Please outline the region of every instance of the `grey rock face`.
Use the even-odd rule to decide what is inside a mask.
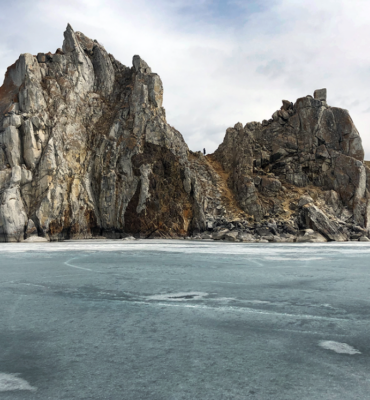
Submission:
[[[32,236],[38,236],[37,228],[36,227],[33,221],[30,219],[28,222],[26,230],[26,237],[28,238]]]
[[[284,99],[281,109],[275,112],[272,119],[261,124],[256,122],[248,123],[244,127],[239,123],[232,128],[228,128],[224,140],[215,153],[215,157],[221,164],[228,175],[229,187],[233,190],[242,209],[256,221],[260,221],[272,215],[280,219],[286,219],[289,215],[299,220],[298,209],[313,201],[309,194],[315,194],[322,213],[368,228],[370,224],[370,173],[364,163],[364,153],[359,134],[346,110],[328,106],[326,102],[326,88],[315,91],[314,98],[310,96],[300,98],[294,104]],[[343,240],[344,236],[333,229],[323,235],[330,240]],[[308,195],[302,197],[302,191],[308,191]]]
[[[22,240],[31,234],[30,221],[34,224],[32,232],[51,240],[102,235],[113,238],[126,236],[126,232],[145,237],[186,235],[194,229],[202,230],[206,228],[206,221],[228,215],[221,191],[217,184],[218,176],[205,160],[194,157],[189,151],[180,133],[167,123],[163,104],[163,86],[160,78],[140,56],[134,56],[132,68],[123,65],[107,52],[101,44],[74,30],[69,24],[64,34],[63,47],[54,54],[39,53],[37,57],[27,54],[21,55],[18,61],[8,69],[4,83],[0,90],[0,241]]]
[[[5,151],[6,157],[11,167],[15,166],[20,165],[21,155],[21,143],[18,129],[14,126],[8,126],[5,130],[0,137],[1,142]]]

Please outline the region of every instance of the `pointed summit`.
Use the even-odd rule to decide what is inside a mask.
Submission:
[[[64,39],[65,37],[63,44],[63,52],[67,53],[72,51],[75,50],[77,42],[76,43],[76,39],[74,31],[70,24],[68,22],[66,29],[64,33]]]
[[[136,72],[149,73],[153,72],[151,70],[151,69],[147,63],[138,55],[134,55],[133,58],[133,65]]]

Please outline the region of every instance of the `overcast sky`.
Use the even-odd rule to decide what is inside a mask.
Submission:
[[[122,0],[18,0],[14,2],[0,0],[0,77],[4,76],[6,68],[16,60],[20,53],[54,52],[63,43],[63,33],[68,22],[73,28],[102,43],[106,49],[125,65],[132,66],[132,55],[138,54],[161,76],[164,86],[164,103],[168,122],[179,130],[192,150],[205,149],[212,153],[222,141],[226,128],[240,122],[260,121],[270,118],[273,112],[280,108],[282,99],[293,101],[323,87],[327,87],[329,105],[348,109],[362,138],[366,153],[366,159],[370,160],[370,0]]]

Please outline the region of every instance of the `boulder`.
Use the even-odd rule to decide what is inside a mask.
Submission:
[[[212,234],[212,239],[216,240],[220,240],[224,239],[226,234],[230,232],[229,231],[228,229],[221,229],[220,231],[214,232]]]
[[[280,191],[282,186],[280,180],[272,177],[268,177],[264,176],[265,177],[262,177],[261,183],[259,187],[260,192],[267,196],[276,196],[279,192]]]
[[[239,241],[244,242],[254,242],[256,241],[253,235],[249,233],[240,232],[238,236]]]
[[[228,241],[234,242],[238,241],[238,237],[239,233],[238,231],[230,231],[232,232],[227,232],[224,237],[225,240]]]
[[[308,204],[313,203],[313,199],[309,196],[307,195],[303,195],[300,199],[298,203],[298,207],[300,208]]]
[[[297,229],[293,226],[291,222],[284,222],[283,224],[283,228],[287,235],[295,236],[297,233]]]
[[[281,108],[283,110],[287,111],[291,109],[293,105],[290,101],[286,100],[282,100],[282,104],[283,104]]]
[[[208,220],[206,223],[206,227],[208,230],[212,230],[214,225],[214,221]]]
[[[332,221],[326,216],[324,212],[319,209],[319,208],[312,204],[308,204],[302,207],[302,211],[303,222],[306,228],[312,229],[322,234],[327,240],[332,241],[344,241],[348,239],[346,237],[341,231],[340,225]]]
[[[272,234],[274,235],[278,235],[278,229],[276,224],[277,223],[272,220],[269,220],[274,222],[269,222],[268,221],[267,226]]]
[[[326,101],[327,99],[327,89],[325,88],[323,89],[318,89],[314,91],[314,99],[322,101]]]
[[[37,55],[37,59],[39,63],[45,63],[46,61],[46,55],[43,53],[38,53]]]
[[[271,163],[273,163],[282,158],[288,155],[288,152],[283,148],[278,148],[277,150],[272,153],[270,159]]]
[[[270,231],[268,227],[260,227],[255,229],[256,233],[260,236],[266,236],[270,234]]]
[[[275,238],[275,236],[271,234],[267,234],[269,235],[265,235],[261,237],[261,240],[265,240],[269,242],[273,242]]]

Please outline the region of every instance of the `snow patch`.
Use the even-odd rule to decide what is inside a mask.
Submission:
[[[149,296],[148,299],[153,300],[157,300],[162,301],[160,300],[176,301],[197,300],[198,300],[208,295],[208,293],[200,292],[181,292],[179,293],[174,293],[164,294]]]
[[[342,354],[348,354],[352,355],[356,354],[360,354],[362,353],[353,347],[345,343],[342,343],[334,341],[320,341],[319,344],[322,347],[326,349],[331,350],[337,353]]]
[[[0,373],[0,392],[10,391],[21,390],[36,391],[37,389],[29,384],[26,380],[23,379],[18,377],[19,374],[12,374]]]

